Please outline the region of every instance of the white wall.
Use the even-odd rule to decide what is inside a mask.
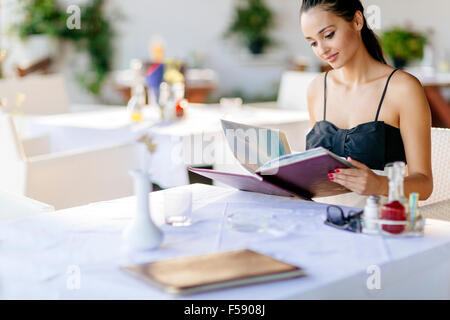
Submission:
[[[273,8],[276,19],[276,27],[272,33],[280,46],[265,59],[253,61],[232,41],[223,39],[222,35],[231,21],[233,14],[233,6],[238,0],[108,0],[108,9],[117,10],[125,16],[124,20],[117,22],[115,26],[118,33],[116,44],[115,69],[127,68],[131,58],[148,59],[148,44],[152,36],[156,34],[161,35],[166,40],[166,57],[185,59],[191,58],[194,51],[205,56],[204,66],[212,68],[218,72],[220,89],[218,94],[228,95],[234,90],[240,90],[250,96],[271,94],[275,92],[282,72],[289,67],[289,58],[298,55],[308,56],[313,64],[317,61],[301,33],[298,14],[301,0],[265,0]],[[381,28],[385,29],[395,24],[403,24],[408,21],[419,29],[433,28],[435,33],[432,39],[441,52],[444,48],[450,53],[450,38],[447,34],[450,26],[448,15],[450,11],[450,1],[446,0],[362,0],[365,6],[373,4],[381,8]],[[75,88],[73,82],[70,85],[72,101],[88,102],[91,98],[82,94],[80,90]],[[83,2],[83,0],[61,0],[68,4]],[[66,76],[70,78],[70,72],[66,71]]]
[[[222,34],[229,24],[233,15],[233,5],[239,1],[227,0],[176,0],[154,1],[131,0],[125,1],[113,0],[114,3],[123,9],[122,13],[132,19],[121,24],[121,36],[118,43],[117,67],[126,68],[129,60],[134,57],[146,57],[148,41],[153,34],[160,34],[167,40],[167,56],[186,58],[193,50],[207,55],[206,65],[219,73],[221,93],[225,94],[235,89],[240,89],[250,95],[268,94],[276,88],[282,71],[289,66],[288,59],[296,54],[310,57],[312,63],[317,62],[312,51],[304,39],[299,26],[299,11],[301,0],[265,0],[273,9],[276,16],[276,28],[273,33],[280,46],[276,53],[265,61],[252,63],[244,58],[233,42],[223,40]],[[450,49],[449,24],[450,0],[429,0],[425,1],[413,0],[363,0],[364,5],[378,5],[381,11],[381,28],[385,29],[395,24],[403,24],[408,21],[419,29],[433,28],[436,32],[432,40],[442,48]]]
[[[244,52],[231,40],[225,40],[222,36],[229,24],[233,15],[233,5],[236,1],[228,0],[195,0],[183,1],[177,0],[155,1],[145,1],[134,0],[123,2],[119,0],[112,0],[121,8],[124,15],[131,18],[120,24],[120,31],[122,35],[118,43],[117,64],[118,68],[126,68],[131,57],[148,58],[148,44],[151,37],[156,34],[162,36],[166,42],[167,56],[185,59],[195,52],[205,57],[205,66],[212,68],[218,72],[220,83],[220,90],[225,94],[235,90],[241,90],[248,93],[266,95],[276,91],[277,83],[283,70],[287,67],[284,54],[295,51],[288,39],[297,38],[300,34],[298,28],[290,28],[297,20],[297,15],[292,13],[291,9],[297,7],[296,0],[268,1],[276,13],[278,27],[288,29],[288,33],[275,31],[280,36],[276,38],[284,48],[279,52],[275,53],[272,59],[256,62],[249,60]]]
[[[424,31],[430,29],[434,30],[433,34],[430,38],[435,49],[437,58],[441,58],[445,50],[450,60],[450,38],[448,35],[450,28],[450,1],[446,0],[429,0],[425,1],[417,0],[362,0],[365,6],[372,4],[379,6],[381,10],[381,26],[382,30],[390,27],[396,25],[404,26],[408,24],[412,25],[415,30]]]

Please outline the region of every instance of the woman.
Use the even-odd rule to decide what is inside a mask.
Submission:
[[[346,157],[357,169],[342,169],[329,174],[329,179],[355,192],[339,197],[327,198],[327,202],[363,207],[365,198],[356,197],[355,193],[362,196],[375,195],[388,196],[388,178],[370,169],[382,170],[387,163],[395,161],[403,161],[407,163],[407,176],[404,181],[404,192],[406,197],[412,192],[418,192],[422,201],[431,195],[433,187],[431,164],[431,119],[430,110],[422,86],[416,78],[405,72],[397,70],[386,64],[381,47],[374,33],[368,27],[364,14],[364,8],[359,0],[303,0],[301,11],[301,28],[314,53],[333,68],[330,72],[319,75],[313,80],[308,89],[308,108],[313,129],[307,134],[307,149],[322,146],[341,156]]]

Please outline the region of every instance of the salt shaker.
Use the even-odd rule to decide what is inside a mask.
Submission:
[[[365,231],[370,233],[377,232],[377,223],[375,222],[379,217],[379,202],[380,198],[377,196],[372,195],[367,199],[366,204],[364,210],[364,221]]]

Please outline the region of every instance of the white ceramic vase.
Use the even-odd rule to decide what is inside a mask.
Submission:
[[[155,225],[150,216],[149,203],[149,194],[151,190],[150,183],[149,174],[141,170],[134,170],[130,172],[134,180],[134,190],[136,197],[137,203],[135,215],[133,220],[130,224],[124,231],[123,236],[129,248],[133,250],[148,250],[156,248],[162,243],[163,237],[162,231]]]
[[[57,40],[47,35],[31,35],[24,40],[20,40],[16,41],[14,49],[15,62],[20,66],[24,68],[39,60],[49,57],[51,58],[54,57],[57,50]]]

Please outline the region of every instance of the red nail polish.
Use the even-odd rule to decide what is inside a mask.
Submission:
[[[336,173],[339,173],[341,171],[337,169],[333,171]]]
[[[333,181],[335,179],[333,178],[329,178],[329,180]]]
[[[333,174],[329,173],[331,174],[328,174],[328,176],[331,180],[333,178]]]

